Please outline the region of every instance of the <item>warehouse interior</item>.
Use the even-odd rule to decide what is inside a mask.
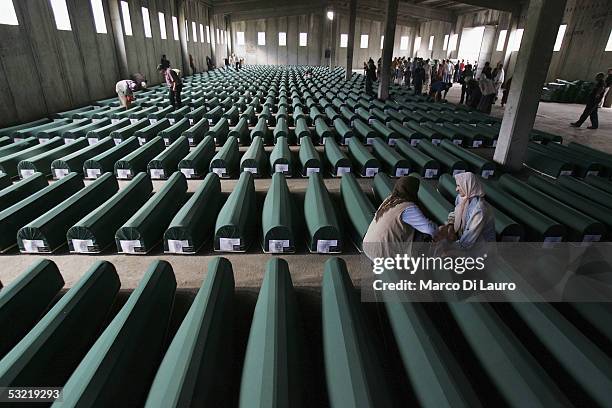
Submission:
[[[8,398],[11,387],[61,388],[61,394],[22,395],[32,406],[221,407],[460,407],[509,406],[612,407],[612,258],[612,0],[132,0],[0,0],[0,203],[0,401],[0,406],[31,406]],[[496,302],[483,298],[412,301],[384,293],[368,300],[373,270],[365,237],[399,180],[418,178],[417,204],[436,227],[450,225],[461,191],[455,175],[473,173],[491,210],[499,271],[510,271],[545,291],[518,303],[506,292]],[[481,92],[489,63],[500,80],[488,108],[469,104],[473,94]],[[417,86],[415,67],[427,74]],[[474,68],[472,76],[464,80],[464,65]],[[434,83],[448,87],[435,92]]]

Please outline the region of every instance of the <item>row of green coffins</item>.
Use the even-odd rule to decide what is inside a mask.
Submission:
[[[540,172],[553,177],[566,176],[574,176],[582,178],[589,176],[601,176],[609,179],[612,174],[612,155],[575,142],[571,142],[566,146],[553,143],[542,144],[530,143],[527,152],[525,162],[526,165]]]
[[[163,260],[153,262],[120,310],[113,315],[112,308],[121,285],[115,266],[105,261],[96,261],[74,286],[55,301],[65,283],[55,263],[41,259],[0,292],[0,323],[4,329],[0,342],[0,387],[32,387],[41,385],[63,387],[62,399],[52,406],[110,406],[120,401],[124,406],[177,407],[206,405],[225,406],[228,393],[235,392],[240,408],[259,406],[298,407],[309,401],[304,360],[318,358],[307,352],[313,348],[304,341],[303,315],[286,260],[275,258],[268,261],[250,326],[239,384],[231,389],[231,349],[236,295],[232,265],[226,258],[212,258],[205,278],[175,334],[168,333],[177,284],[171,265]],[[601,346],[612,339],[603,323],[583,332],[584,323],[598,317],[609,322],[610,312],[603,303],[567,304],[568,314],[546,303],[509,303],[503,308],[484,303],[449,303],[447,309],[427,313],[425,305],[402,299],[403,293],[387,291],[382,298],[390,331],[399,357],[393,369],[385,366],[396,357],[383,355],[379,346],[384,336],[375,335],[365,303],[360,302],[344,261],[335,257],[325,261],[321,288],[322,362],[327,400],[324,404],[333,407],[397,407],[411,400],[426,408],[488,406],[501,403],[510,407],[541,406],[609,406],[609,391],[612,386],[612,362]],[[393,392],[399,374],[410,384],[411,393]],[[452,320],[454,341],[446,341],[448,328],[436,323]],[[479,391],[470,379],[475,377],[487,381],[487,389]],[[527,334],[537,342],[523,340]]]

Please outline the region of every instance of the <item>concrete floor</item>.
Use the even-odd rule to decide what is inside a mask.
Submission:
[[[214,256],[220,255],[226,257],[232,262],[237,287],[247,287],[258,288],[261,283],[266,263],[272,255],[264,254],[258,244],[246,254],[221,254],[213,253],[210,243],[196,255],[172,256],[164,255],[160,249],[148,255],[116,255],[114,248],[99,256],[79,255],[72,255],[65,252],[46,256],[56,262],[66,281],[66,287],[71,287],[85,272],[95,260],[102,259],[112,262],[120,275],[123,289],[130,289],[135,287],[151,262],[157,259],[168,260],[174,268],[179,288],[198,288],[205,277],[208,262]],[[574,104],[540,103],[535,128],[562,135],[565,143],[574,140],[597,148],[612,153],[612,109],[600,109],[600,128],[596,130],[587,130],[588,121],[581,129],[570,128],[569,123],[577,119],[582,111],[583,106]],[[315,287],[320,286],[324,262],[331,256],[308,253],[302,243],[296,254],[281,256],[289,262],[293,281],[295,286]],[[44,257],[36,255],[21,255],[14,251],[2,256],[3,266],[0,270],[0,281],[6,286],[36,260]],[[353,244],[348,241],[345,246],[345,252],[339,255],[346,261],[354,281],[358,281],[361,273],[368,272],[369,263],[366,257],[358,253]],[[291,191],[302,197],[307,185],[307,179],[293,178],[287,180]],[[333,198],[338,202],[339,190],[339,179],[326,178],[325,183]],[[255,183],[259,198],[264,197],[270,183],[270,179],[259,179]],[[460,88],[456,86],[449,91],[448,98],[449,102],[459,102]],[[231,192],[237,180],[223,180],[221,189],[227,193]],[[371,191],[371,179],[358,179],[365,191]],[[494,105],[492,115],[503,116],[503,109],[498,105]],[[189,190],[194,191],[200,181],[189,181]],[[155,189],[159,188],[162,182],[154,182]]]

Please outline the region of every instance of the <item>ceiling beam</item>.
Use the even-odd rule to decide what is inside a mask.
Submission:
[[[455,0],[456,3],[458,3],[490,9],[512,12],[516,12],[520,10],[524,3],[526,3],[526,0]]]

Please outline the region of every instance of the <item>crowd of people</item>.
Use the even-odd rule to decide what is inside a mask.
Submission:
[[[493,69],[487,61],[477,78],[478,65],[477,61],[473,66],[469,61],[461,60],[451,61],[450,59],[434,60],[419,58],[395,57],[391,65],[391,78],[394,83],[414,89],[415,94],[428,94],[438,101],[445,98],[450,88],[456,83],[461,84],[461,104],[465,103],[481,112],[490,113],[491,107],[498,99],[500,91],[502,91],[501,103],[503,107],[507,101],[511,78],[506,81],[503,63],[498,63]],[[364,74],[366,78],[366,92],[372,92],[372,84],[381,74],[381,58],[376,65],[371,58],[364,65]]]

